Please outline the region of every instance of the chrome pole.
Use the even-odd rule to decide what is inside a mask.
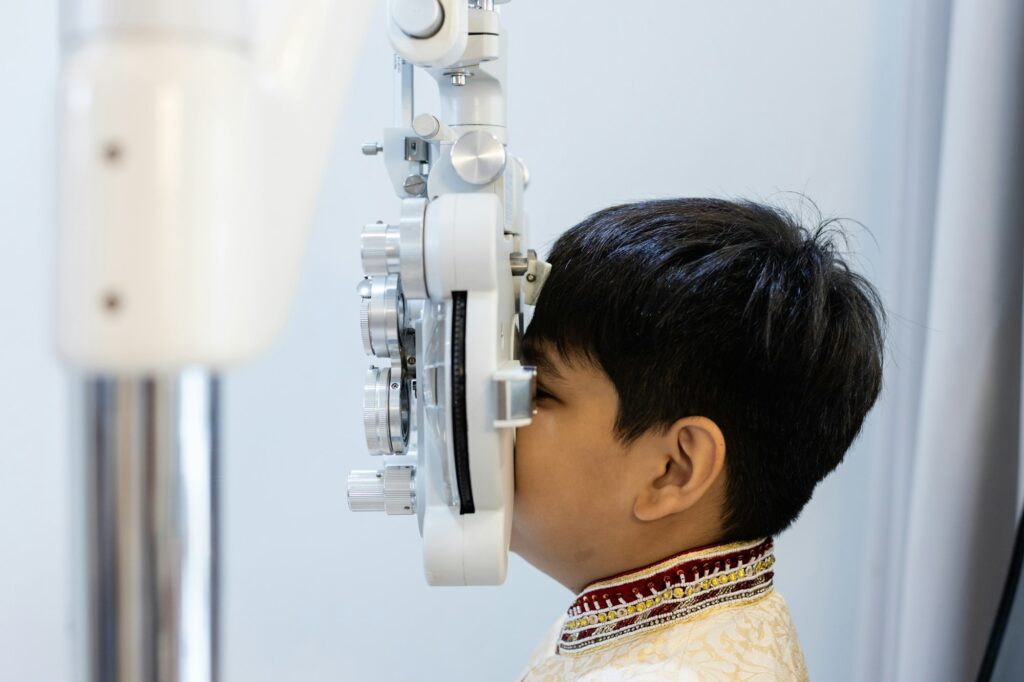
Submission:
[[[218,513],[217,506],[218,428],[218,379],[204,370],[192,369],[164,376],[130,377],[95,376],[85,380],[82,416],[84,430],[85,546],[88,582],[87,625],[89,682],[214,682],[217,678]]]

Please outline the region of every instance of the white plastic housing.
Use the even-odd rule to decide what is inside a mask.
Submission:
[[[129,31],[185,32],[195,35],[210,35],[239,42],[250,42],[244,0],[188,0],[61,0],[62,37],[66,40],[78,40],[96,32]]]
[[[164,31],[121,31],[116,25],[75,41],[64,60],[59,98],[57,331],[60,353],[71,364],[92,372],[153,371],[193,364],[218,367],[243,361],[267,347],[286,319],[297,282],[312,213],[340,107],[373,4],[372,0],[307,0],[301,3],[276,2],[257,25],[257,43],[250,49],[222,37],[198,36],[171,25]]]
[[[60,126],[62,155],[59,174],[58,328],[61,352],[75,364],[93,369],[145,368],[150,365],[178,366],[194,362],[217,365],[254,354],[281,324],[285,309],[280,292],[270,292],[269,301],[251,288],[274,256],[259,243],[275,236],[262,225],[254,195],[259,185],[250,168],[259,161],[256,104],[250,65],[242,53],[213,44],[193,45],[126,39],[118,42],[87,45],[65,64]]]
[[[430,72],[437,82],[441,104],[441,120],[457,132],[473,129],[482,129],[494,135],[503,142],[507,142],[506,119],[507,95],[507,61],[497,57],[507,53],[507,36],[496,12],[470,8],[468,17],[469,33],[465,52],[455,64],[465,64],[460,68],[468,74],[464,85],[455,85],[448,74],[456,67],[449,65],[431,68]]]
[[[466,335],[465,348],[467,429],[470,472],[475,509],[473,514],[459,514],[459,508],[450,505],[446,487],[455,485],[454,480],[446,480],[440,463],[452,460],[452,438],[437,439],[424,428],[420,429],[420,463],[425,470],[420,480],[423,509],[422,527],[426,579],[433,585],[474,585],[501,584],[506,576],[514,491],[513,452],[514,429],[495,427],[494,419],[498,409],[495,376],[512,361],[516,309],[514,283],[508,264],[515,240],[505,234],[502,205],[498,195],[488,192],[443,194],[428,206],[424,242],[427,285],[432,300],[449,300],[453,291],[467,291]],[[451,333],[450,323],[441,328],[446,337]],[[432,342],[427,335],[421,342],[426,346]],[[452,431],[450,409],[447,431]],[[449,356],[451,338],[445,338]],[[447,386],[452,386],[450,366]]]

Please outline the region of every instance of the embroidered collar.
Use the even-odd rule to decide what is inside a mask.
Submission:
[[[689,551],[653,565],[594,583],[583,590],[570,608],[558,640],[558,654],[578,655],[696,615],[716,606],[729,603],[748,603],[766,595],[772,588],[774,556],[772,538],[757,541],[719,545]]]

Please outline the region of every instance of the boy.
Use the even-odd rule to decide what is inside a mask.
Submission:
[[[881,382],[884,315],[875,289],[840,260],[826,225],[808,233],[781,209],[707,198],[643,202],[606,209],[584,220],[557,240],[549,257],[552,268],[523,341],[524,360],[539,367],[535,418],[517,437],[512,550],[579,595],[535,653],[523,678],[528,682],[572,680],[803,680],[808,674],[785,602],[773,589],[772,539],[796,518],[819,482],[840,463],[878,394]]]

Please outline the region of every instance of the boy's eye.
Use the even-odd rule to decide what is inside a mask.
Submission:
[[[546,391],[538,385],[535,391],[535,401],[545,400],[554,398],[554,396]]]

